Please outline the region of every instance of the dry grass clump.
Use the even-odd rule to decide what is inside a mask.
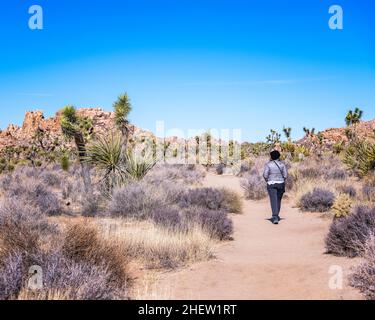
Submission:
[[[126,260],[116,245],[103,240],[93,228],[81,225],[70,227],[65,231],[48,222],[43,214],[37,211],[32,211],[29,206],[9,200],[0,206],[0,299],[4,300],[24,298],[44,300],[51,296],[56,297],[56,292],[61,297],[77,300],[108,299],[127,298],[127,281]],[[43,272],[42,277],[43,285],[42,289],[35,292],[28,288],[29,270],[30,266],[39,266]]]
[[[197,226],[186,231],[173,230],[162,227],[150,222],[129,222],[118,220],[107,219],[100,222],[101,230],[107,239],[115,239],[120,242],[127,256],[139,261],[148,268],[155,269],[170,269],[199,261],[207,260],[213,257],[212,249],[215,243],[209,235]]]
[[[127,258],[115,241],[111,241],[111,243],[100,238],[98,231],[93,227],[80,224],[75,224],[67,229],[62,249],[64,256],[77,263],[85,263],[91,265],[105,265],[109,274],[109,282],[125,283],[128,279],[128,275],[126,267],[128,263]]]
[[[369,300],[375,300],[375,236],[371,235],[368,239],[366,243],[365,250],[365,261],[361,265],[357,267],[353,273],[350,278],[350,284],[354,287],[360,290],[365,296]]]

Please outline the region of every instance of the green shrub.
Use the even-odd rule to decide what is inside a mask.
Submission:
[[[375,169],[375,144],[368,142],[364,141],[360,141],[351,145],[346,149],[343,161],[354,173],[360,177],[364,177],[373,170]]]
[[[349,215],[351,210],[352,205],[352,201],[349,195],[347,194],[342,194],[337,197],[332,207],[332,211],[335,217],[338,218],[345,217]]]
[[[70,167],[70,159],[68,154],[63,154],[60,159],[60,164],[63,170],[65,171],[69,171]]]

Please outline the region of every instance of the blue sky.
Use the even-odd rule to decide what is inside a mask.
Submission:
[[[365,119],[375,118],[375,2],[364,0],[309,0],[299,1],[283,0],[105,0],[5,0],[1,2],[0,37],[0,129],[11,123],[21,124],[26,110],[42,109],[48,117],[65,105],[72,104],[78,107],[102,107],[108,111],[119,93],[127,91],[131,97],[134,109],[130,118],[134,124],[155,131],[155,121],[165,121],[166,129],[242,129],[243,140],[263,140],[271,128],[281,130],[284,125],[292,127],[294,139],[302,136],[302,126],[314,127],[319,130],[343,125],[346,111],[357,106],[365,110]],[[28,27],[28,8],[36,3],[44,8],[44,30],[32,32]],[[329,15],[328,8],[334,4],[340,4],[344,11],[344,30],[330,30],[328,26]]]

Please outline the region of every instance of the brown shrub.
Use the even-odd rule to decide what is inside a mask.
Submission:
[[[92,265],[106,266],[110,275],[110,280],[119,283],[126,283],[129,279],[127,269],[127,258],[118,245],[110,243],[100,237],[98,231],[94,227],[78,224],[68,227],[68,229],[62,248],[64,255],[68,258],[78,263],[84,263]]]

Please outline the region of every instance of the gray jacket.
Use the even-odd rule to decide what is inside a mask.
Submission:
[[[272,161],[268,162],[265,166],[263,177],[267,182],[272,181],[284,181],[284,183],[288,176],[288,172],[286,167],[284,163],[279,160],[275,161]]]

